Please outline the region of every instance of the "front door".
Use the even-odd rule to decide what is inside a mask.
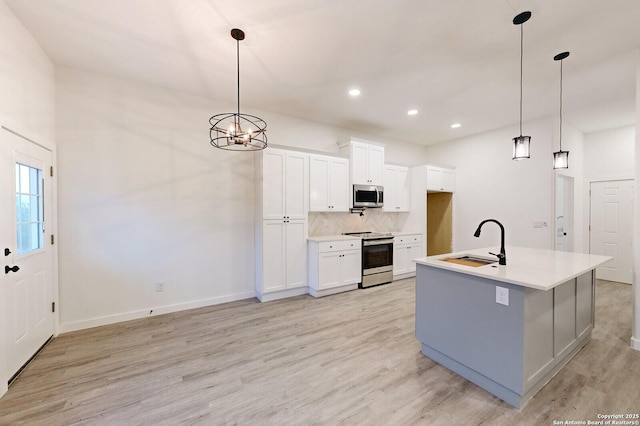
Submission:
[[[53,252],[50,239],[52,220],[52,189],[50,173],[52,152],[2,127],[0,133],[0,248],[3,261],[0,276],[1,313],[4,342],[5,371],[2,380],[10,381],[39,349],[54,334],[53,295]]]
[[[633,216],[634,180],[619,180],[615,181],[591,182],[590,253],[610,256],[614,259],[596,269],[597,278],[631,284],[633,277],[633,250],[632,246]]]

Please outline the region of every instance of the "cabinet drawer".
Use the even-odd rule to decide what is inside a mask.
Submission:
[[[399,236],[395,237],[394,242],[396,244],[406,244],[422,242],[422,235],[420,234],[417,234],[413,235],[409,235]]]
[[[322,253],[338,251],[361,249],[361,240],[341,240],[343,241],[321,242],[319,244],[319,252]]]

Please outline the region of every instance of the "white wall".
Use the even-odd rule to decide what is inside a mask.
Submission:
[[[612,129],[586,134],[584,136],[584,164],[585,176],[588,181],[599,180],[627,178],[633,178],[635,171],[634,157],[635,145],[635,125],[621,128]]]
[[[22,25],[9,10],[3,0],[0,0],[0,72],[0,125],[7,127],[53,150],[55,149],[54,136],[54,81],[54,65]],[[5,335],[6,315],[8,310],[3,304],[7,302],[5,279],[0,279],[0,397],[6,392],[8,379],[10,374],[7,370],[6,351],[8,337]],[[0,247],[11,247],[14,243],[5,239],[10,236],[0,234]]]
[[[621,128],[611,129],[590,133],[584,135],[584,168],[583,191],[583,203],[581,208],[583,221],[582,233],[584,234],[582,251],[589,252],[589,222],[590,198],[589,194],[590,182],[615,179],[629,179],[634,177],[635,171],[634,157],[635,145],[635,126],[627,126]]]
[[[154,314],[254,296],[253,275],[254,252],[253,207],[254,175],[253,158],[260,153],[235,153],[212,148],[208,140],[208,120],[211,115],[233,109],[233,102],[226,104],[182,93],[67,68],[58,68],[57,73],[57,138],[59,142],[59,188],[61,325],[65,331],[145,316],[152,310]],[[334,153],[338,152],[337,140],[352,136],[349,131],[260,111],[246,110],[267,120],[269,143]],[[411,162],[425,155],[422,145],[388,146],[389,157],[399,162]],[[165,281],[165,292],[156,293],[155,282]]]
[[[59,156],[60,310],[61,327],[65,331],[148,315],[153,310],[158,313],[253,296],[253,153],[236,153],[214,149],[208,142],[208,119],[212,111],[226,111],[229,105],[217,105],[205,99],[70,69],[57,68],[57,135]],[[165,292],[156,293],[155,282],[165,282]]]
[[[41,48],[8,8],[3,0],[0,0],[0,64],[0,120],[1,124],[50,148],[54,149],[54,131],[55,127],[54,100],[55,93],[54,76],[55,72],[54,65]]]
[[[473,237],[474,230],[483,219],[492,218],[499,220],[506,228],[506,244],[548,249],[553,248],[553,205],[554,201],[552,159],[553,121],[549,118],[523,123],[524,134],[531,136],[531,159],[516,161],[512,160],[512,138],[520,134],[517,126],[502,129],[427,147],[428,162],[455,166],[456,177],[453,210],[453,250],[460,250],[499,245],[499,228],[493,224],[486,224],[480,238]],[[534,222],[547,222],[548,226],[544,228],[534,228]]]

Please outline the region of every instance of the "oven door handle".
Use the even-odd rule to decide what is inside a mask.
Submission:
[[[394,241],[393,237],[389,239],[385,239],[369,240],[364,240],[363,242],[363,246],[370,246],[377,245],[392,244]]]

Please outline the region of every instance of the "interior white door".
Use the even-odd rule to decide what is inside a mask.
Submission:
[[[53,252],[49,239],[48,227],[52,224],[52,203],[51,180],[49,171],[52,158],[51,152],[3,128],[0,131],[0,211],[0,229],[2,249],[3,269],[0,273],[0,289],[4,332],[5,369],[3,380],[10,380],[54,333],[53,294]]]
[[[614,259],[596,269],[596,278],[632,284],[633,276],[633,250],[632,245],[634,180],[619,180],[613,181],[591,182],[590,219],[590,253],[610,256]]]

